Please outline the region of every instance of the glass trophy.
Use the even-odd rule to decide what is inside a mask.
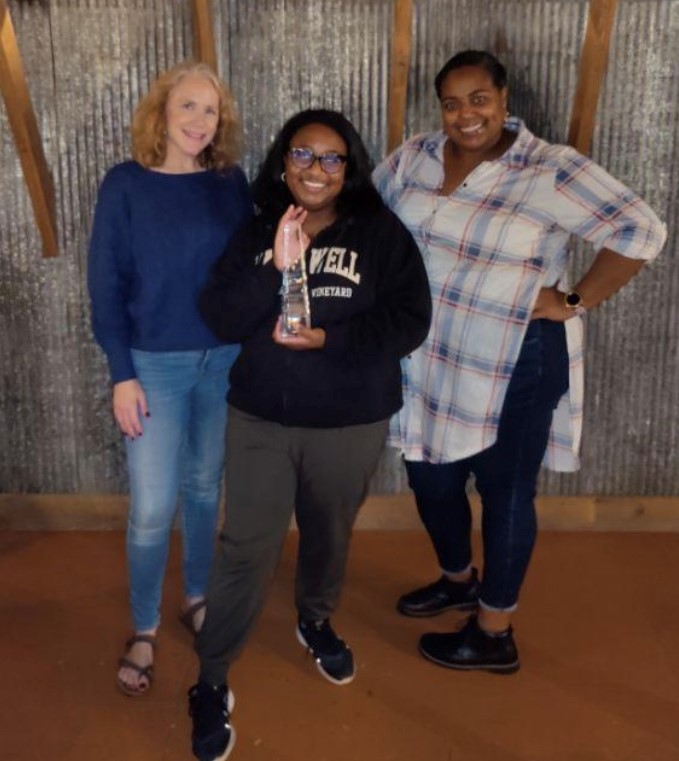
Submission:
[[[284,225],[282,233],[282,251],[284,264],[281,293],[282,300],[281,317],[281,334],[285,337],[296,336],[299,327],[311,327],[309,299],[307,285],[307,277],[304,253],[304,246],[301,225],[294,220]]]

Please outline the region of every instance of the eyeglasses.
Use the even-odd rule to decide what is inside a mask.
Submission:
[[[324,172],[331,174],[337,173],[341,170],[343,165],[347,160],[347,156],[332,152],[328,152],[321,155],[317,155],[307,148],[297,147],[289,148],[288,155],[293,165],[301,169],[306,169],[311,167],[317,161]]]

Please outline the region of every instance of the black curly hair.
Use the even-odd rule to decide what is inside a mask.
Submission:
[[[284,170],[284,159],[294,136],[298,131],[310,124],[319,124],[330,128],[342,138],[347,147],[347,161],[345,167],[344,182],[336,203],[337,216],[375,211],[383,206],[383,201],[371,181],[372,162],[360,136],[351,122],[341,112],[325,109],[308,109],[293,115],[283,126],[274,140],[252,184],[253,201],[263,213],[281,215],[289,205],[296,202],[281,176]]]

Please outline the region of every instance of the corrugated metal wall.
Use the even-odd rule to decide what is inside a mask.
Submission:
[[[0,101],[0,431],[0,492],[118,492],[126,490],[122,446],[110,416],[105,363],[90,337],[84,266],[88,233],[97,185],[108,166],[127,157],[129,114],[151,78],[191,52],[191,3],[176,0],[47,0],[9,3],[46,152],[56,184],[60,257],[45,261],[4,107]],[[678,352],[677,199],[679,176],[679,0],[620,0],[607,76],[597,118],[593,157],[646,197],[670,226],[670,241],[661,259],[621,294],[588,318],[586,422],[582,472],[572,476],[545,475],[542,491],[553,494],[674,495],[679,493],[677,460]],[[376,161],[386,149],[387,94],[392,0],[225,0],[213,3],[220,68],[240,103],[247,139],[246,170],[251,176],[282,120],[300,108],[321,105],[342,109],[356,123]],[[511,107],[537,133],[551,140],[565,140],[588,6],[584,0],[415,0],[413,46],[406,125],[409,134],[439,126],[432,84],[436,69],[457,49],[483,46],[500,53],[510,69]],[[375,492],[394,492],[406,488],[397,458],[386,456],[376,479]]]

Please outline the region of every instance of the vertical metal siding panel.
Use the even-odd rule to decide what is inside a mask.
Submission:
[[[3,214],[1,256],[0,310],[2,314],[3,399],[2,423],[8,455],[0,465],[0,489],[7,483],[18,483],[24,489],[36,488],[39,484],[53,480],[55,469],[55,440],[68,445],[68,435],[60,430],[64,408],[51,406],[47,401],[56,381],[51,361],[59,356],[63,347],[56,324],[60,319],[59,291],[52,278],[54,260],[43,260],[41,241],[36,228],[31,204],[6,117],[3,110],[2,165],[10,170],[3,176]],[[35,112],[48,162],[54,154],[54,96],[51,79],[52,66],[49,49],[49,14],[47,8],[12,5],[12,17],[24,59],[24,67]],[[63,464],[68,476],[74,473],[67,461]],[[5,246],[6,230],[10,244]]]
[[[659,454],[650,451],[648,429],[653,426],[652,410],[666,381],[676,388],[676,353],[663,358],[649,339],[650,311],[657,312],[657,301],[644,293],[653,278],[646,274],[588,319],[587,390],[582,473],[575,475],[544,474],[540,482],[544,493],[662,494],[667,492],[677,475],[666,467],[676,449],[676,414],[672,414],[664,432],[655,432]],[[540,0],[473,3],[466,0],[417,2],[412,87],[407,124],[410,134],[438,127],[439,121],[433,89],[434,73],[454,53],[467,47],[496,51],[509,70],[510,110],[523,118],[535,133],[553,142],[565,141],[589,3]],[[675,179],[663,185],[676,188],[676,111],[665,122],[674,126],[657,133],[656,119],[646,119],[662,102],[665,113],[676,105],[676,2],[622,2],[618,15],[607,84],[599,111],[597,134],[616,134],[615,157],[596,149],[594,157],[620,179],[643,194],[665,219],[674,212],[666,198],[652,191],[658,183],[646,175],[657,159]],[[662,277],[662,262],[652,269],[670,292],[660,297],[665,304],[674,304],[674,278]],[[664,321],[668,346],[676,346],[676,314]],[[628,116],[631,112],[644,123],[644,142],[634,138],[636,131]],[[675,391],[665,414],[677,408]],[[628,369],[620,372],[621,350]],[[639,45],[639,40],[650,37],[648,44]],[[658,62],[662,60],[665,70],[658,71]],[[654,149],[647,144],[652,135]],[[583,271],[581,262],[573,270]],[[672,82],[666,92],[658,91]]]
[[[246,145],[243,167],[252,179],[274,136],[287,118],[305,108],[325,107],[343,111],[355,124],[375,161],[381,158],[385,148],[388,63],[392,8],[389,0],[366,2],[348,0],[340,5],[334,0],[256,0],[246,3],[241,0],[230,0],[215,6],[216,37],[221,40],[218,52],[221,70],[230,72],[230,85],[238,103],[244,126]]]
[[[0,491],[107,492],[126,490],[122,444],[111,418],[106,363],[91,338],[85,279],[86,250],[97,187],[107,168],[129,156],[129,123],[134,106],[158,72],[192,53],[191,5],[181,0],[54,0],[30,3],[9,0],[31,93],[56,187],[60,257],[45,261],[4,108],[0,103],[0,353],[2,357],[0,425],[5,432],[0,459]],[[628,288],[588,317],[586,418],[582,471],[576,475],[545,474],[542,491],[555,494],[583,493],[657,495],[677,493],[679,279],[676,274],[679,180],[679,0],[620,0],[610,62],[598,114],[592,157],[645,197],[668,224],[671,237],[661,258]],[[251,177],[283,120],[301,108],[322,105],[343,110],[356,123],[376,161],[384,154],[393,0],[214,0],[215,32],[221,72],[232,85],[243,117],[248,142],[243,164]],[[468,47],[496,49],[509,68],[510,106],[538,134],[552,141],[565,140],[588,6],[587,0],[415,0],[413,41],[406,125],[407,134],[437,128],[439,116],[432,83],[436,71],[455,51]],[[380,493],[405,489],[402,467],[394,453],[384,457],[372,489]],[[582,270],[587,254],[580,246],[573,274]]]
[[[129,155],[129,122],[132,111],[151,78],[189,53],[181,48],[189,37],[190,12],[183,2],[87,2],[83,0],[60,0],[44,4],[10,3],[36,114],[56,186],[60,256],[53,260],[42,260],[31,208],[8,128],[3,130],[3,166],[14,166],[11,189],[3,182],[2,279],[0,309],[12,318],[3,333],[3,400],[0,421],[14,436],[0,466],[0,490],[33,492],[114,491],[125,490],[122,444],[112,421],[105,361],[91,339],[85,279],[86,250],[97,187],[107,168]],[[5,217],[12,219],[10,245],[5,245]]]
[[[392,3],[387,0],[372,2],[348,0],[339,6],[335,0],[257,0],[253,2],[231,1],[214,7],[220,71],[230,73],[230,84],[239,106],[247,140],[242,165],[252,180],[271,142],[286,119],[304,108],[323,107],[341,110],[356,125],[374,161],[381,160],[386,149],[386,123]],[[402,491],[405,487],[402,468],[394,452],[383,458],[373,483],[376,492]]]
[[[641,194],[668,224],[669,242],[658,260],[604,307],[589,318],[587,388],[602,390],[587,397],[587,435],[583,452],[583,491],[611,494],[676,494],[677,414],[679,407],[679,361],[676,350],[679,337],[677,302],[679,283],[676,275],[678,155],[677,128],[679,121],[679,75],[676,64],[679,52],[679,5],[675,2],[628,1],[619,4],[613,36],[608,70],[597,115],[592,157],[627,185]]]
[[[440,119],[433,84],[436,73],[452,55],[465,49],[485,49],[497,54],[506,66],[509,80],[509,107],[511,112],[525,119],[529,127],[546,139],[561,142],[565,139],[587,9],[587,0],[491,0],[481,3],[469,0],[420,0],[415,5],[416,13],[412,72],[407,124],[409,135],[439,127]]]
[[[509,80],[509,110],[524,119],[531,130],[550,141],[564,142],[566,138],[588,6],[587,0],[490,0],[481,4],[470,0],[419,0],[416,4],[416,12],[412,75],[407,122],[409,134],[440,128],[440,117],[433,85],[436,72],[455,53],[468,48],[489,50],[496,53],[506,66]],[[577,494],[579,475],[565,476],[545,473],[541,479],[541,490],[545,493],[563,493],[571,489]]]

